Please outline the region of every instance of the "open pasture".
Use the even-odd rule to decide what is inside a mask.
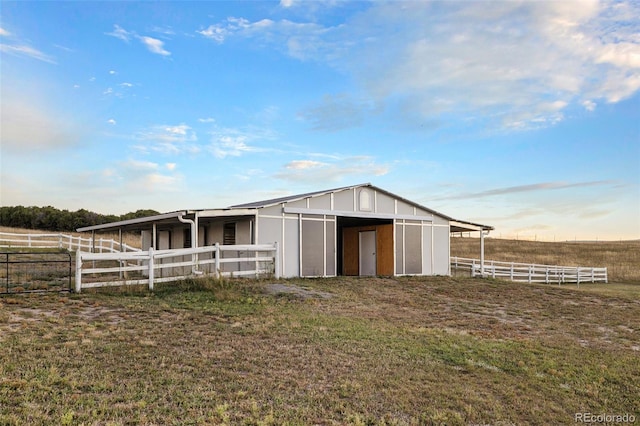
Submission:
[[[24,295],[0,298],[0,424],[462,424],[571,424],[579,412],[640,416],[640,327],[640,299],[621,290],[610,296],[588,287],[536,285],[463,278],[339,278],[331,279],[301,279],[273,281],[236,280],[191,282],[159,286],[155,293],[133,289],[90,292],[80,295]]]

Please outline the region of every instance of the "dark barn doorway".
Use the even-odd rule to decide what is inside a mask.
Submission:
[[[376,246],[375,253],[375,275],[388,276],[392,276],[394,272],[393,233],[393,219],[387,219],[363,218],[345,217],[337,217],[337,264],[338,275],[356,276],[361,275],[360,267],[361,263],[360,242],[360,233],[363,232],[375,231]]]

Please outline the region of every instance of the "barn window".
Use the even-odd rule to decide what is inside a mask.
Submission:
[[[186,248],[191,248],[192,246],[192,242],[191,229],[189,228],[184,228],[183,231],[183,240],[184,242],[183,247]]]
[[[364,189],[360,191],[359,196],[359,210],[364,211],[370,211],[372,210],[371,203],[371,196],[369,191],[365,189]]]
[[[236,225],[235,221],[230,223],[225,223],[223,229],[223,245],[235,245],[236,243]]]

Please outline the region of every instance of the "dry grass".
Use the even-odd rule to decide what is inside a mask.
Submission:
[[[282,283],[331,297],[299,297],[294,293],[270,294],[272,281],[202,281],[162,287],[152,294],[137,289],[76,295],[16,296],[0,299],[0,424],[394,424],[573,424],[575,412],[640,415],[639,319],[640,301],[634,296],[608,296],[574,288],[455,278],[343,278],[286,281]]]
[[[498,261],[530,263],[569,266],[608,267],[609,281],[632,281],[640,283],[640,241],[600,242],[542,242],[524,241],[487,238],[485,242],[485,258]],[[451,256],[479,258],[480,244],[478,238],[451,238]]]

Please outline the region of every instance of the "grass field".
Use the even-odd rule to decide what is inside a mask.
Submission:
[[[551,265],[597,267],[607,267],[609,280],[613,282],[626,281],[632,281],[640,284],[640,240],[628,241],[598,242],[541,242],[486,238],[485,243],[485,258],[497,261],[530,263]],[[451,238],[451,256],[475,258],[480,258],[480,243],[478,238]]]
[[[402,425],[425,424],[574,424],[575,413],[634,415],[640,420],[640,298],[620,291],[614,296],[592,290],[596,287],[532,285],[463,278],[344,278],[281,280],[282,287],[271,286],[275,281],[207,281],[160,287],[156,293],[135,290],[87,293],[80,295],[27,295],[0,298],[0,424],[113,424],[371,424]]]

